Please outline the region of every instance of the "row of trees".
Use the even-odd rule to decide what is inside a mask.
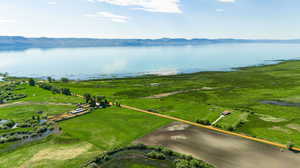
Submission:
[[[28,81],[30,86],[35,86],[36,85],[36,81],[32,78],[31,77]],[[48,82],[51,83],[57,81],[55,79],[51,77],[47,77]],[[65,83],[69,82],[69,79],[67,78],[61,78],[61,81]]]
[[[70,89],[68,88],[61,88],[45,83],[41,83],[40,85],[39,83],[39,87],[44,89],[47,90],[52,91],[52,93],[59,94],[63,94],[68,96],[72,95],[72,93]]]

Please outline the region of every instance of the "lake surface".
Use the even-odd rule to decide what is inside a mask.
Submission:
[[[218,71],[229,70],[232,68],[263,64],[268,64],[275,63],[279,60],[300,59],[300,44],[216,44],[214,45],[184,46],[137,47],[110,47],[88,48],[70,48],[48,49],[30,49],[22,51],[0,51],[0,72],[7,72],[11,75],[16,76],[44,77],[49,76],[57,78],[66,77],[74,79],[86,79],[97,78],[118,77],[133,76],[147,74],[169,75],[170,74],[198,72],[201,71]]]

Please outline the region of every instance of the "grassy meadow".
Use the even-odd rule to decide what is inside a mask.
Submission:
[[[27,168],[41,167],[45,168],[62,167],[66,168],[73,167],[80,167],[104,151],[107,151],[117,147],[128,145],[136,139],[141,137],[170,122],[170,121],[151,116],[148,115],[114,107],[106,109],[101,109],[97,110],[92,113],[71,120],[67,120],[59,123],[62,129],[62,133],[58,135],[53,135],[44,140],[29,144],[26,145],[17,150],[0,154],[0,164],[4,167],[29,167]]]
[[[217,122],[217,126],[226,129],[230,129],[235,128],[235,131],[257,137],[279,142],[284,144],[293,143],[300,147],[300,141],[299,126],[300,118],[299,107],[272,105],[260,103],[264,100],[273,100],[300,103],[300,61],[288,61],[273,65],[259,66],[243,68],[228,72],[204,72],[171,76],[145,76],[133,78],[96,80],[65,83],[54,83],[58,86],[71,88],[72,91],[80,94],[87,93],[91,93],[95,95],[106,95],[109,99],[118,101],[124,104],[155,111],[160,113],[178,117],[192,121],[201,120],[208,120],[212,122],[218,118],[221,112],[228,110],[233,113]],[[175,91],[184,91],[177,94],[167,96],[155,99],[146,97],[164,93],[169,93]]]
[[[219,121],[216,126],[249,135],[285,144],[292,143],[300,147],[300,116],[299,107],[264,104],[260,101],[269,100],[300,103],[300,61],[288,61],[281,64],[242,68],[228,72],[206,72],[168,76],[144,76],[132,78],[95,80],[91,81],[77,81],[63,82],[57,81],[51,84],[59,87],[70,88],[73,93],[82,94],[89,93],[96,96],[106,96],[109,100],[136,107],[196,122],[198,120],[207,120],[211,123],[217,119],[224,110],[233,112]],[[53,135],[43,140],[27,144],[15,150],[0,154],[0,166],[5,167],[79,167],[104,151],[129,144],[135,140],[171,122],[167,120],[141,113],[116,107],[96,110],[92,113],[58,123],[62,130],[60,134]],[[74,109],[74,103],[84,102],[82,98],[52,93],[43,89],[22,84],[23,89],[15,91],[20,94],[27,94],[26,98],[8,103],[22,102],[24,104],[16,104],[0,107],[0,119],[23,120],[29,118],[38,111],[43,111],[49,115],[64,113]],[[149,98],[155,95],[160,98]]]

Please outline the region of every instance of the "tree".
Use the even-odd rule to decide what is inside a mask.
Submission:
[[[62,80],[61,81],[65,83],[68,83],[69,81],[69,79],[64,77],[60,79]]]
[[[96,98],[97,102],[101,102],[104,98],[105,100],[105,96],[97,96]]]
[[[50,77],[47,77],[48,82],[50,83],[54,82],[53,81],[52,77],[48,76]]]
[[[40,116],[38,115],[36,119],[38,121],[40,121]]]
[[[90,101],[92,96],[91,95],[90,93],[85,93],[84,96],[85,101],[86,99],[86,103],[90,103],[88,102]]]
[[[61,91],[61,93],[68,96],[72,95],[71,91],[69,90],[71,89],[66,88],[62,88]]]
[[[96,97],[91,97],[90,102],[90,106],[92,107],[96,107]]]
[[[29,85],[31,86],[35,86],[35,80],[32,78],[30,78],[29,81]]]
[[[3,75],[3,77],[7,77],[8,76],[8,72],[5,72]]]

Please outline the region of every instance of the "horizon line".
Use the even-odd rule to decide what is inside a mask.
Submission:
[[[150,38],[110,38],[91,37],[70,37],[72,36],[66,37],[59,37],[41,36],[31,36],[13,35],[0,35],[0,37],[13,37],[30,38],[34,38],[39,39],[43,38],[54,39],[93,39],[98,40],[96,39],[107,40],[153,40],[170,39],[174,39],[193,40],[197,39],[210,40],[270,40],[279,41],[296,40],[300,40],[300,36],[299,38],[273,38],[275,39],[271,38],[217,38],[199,37],[192,38],[178,37],[168,37]]]

